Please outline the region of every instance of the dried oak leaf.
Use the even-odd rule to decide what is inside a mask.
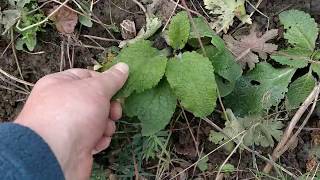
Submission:
[[[234,39],[231,35],[225,35],[223,38],[231,52],[236,56],[236,61],[243,67],[241,68],[245,69],[247,64],[250,69],[252,69],[255,67],[255,63],[259,63],[259,56],[263,59],[267,59],[267,54],[270,54],[277,50],[278,46],[274,44],[270,43],[265,43],[268,41],[274,38],[278,35],[278,31],[277,29],[273,29],[268,31],[260,37],[257,35],[260,33],[255,31],[255,26],[252,26],[254,27],[250,30],[250,34],[246,36],[242,36],[238,38],[239,40]],[[254,54],[258,52],[258,55]]]
[[[52,16],[49,19],[56,23],[55,24],[58,31],[63,34],[69,34],[73,33],[78,22],[78,17],[77,13],[64,6],[63,6]],[[51,11],[50,9],[50,13],[54,11],[55,9],[59,7],[60,6],[55,6]]]

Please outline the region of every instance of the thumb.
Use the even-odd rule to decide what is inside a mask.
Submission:
[[[100,75],[92,78],[94,79],[89,81],[97,83],[94,83],[102,88],[103,92],[106,96],[111,98],[113,96],[120,90],[125,83],[128,77],[129,72],[129,68],[127,64],[121,62],[117,64],[116,64],[106,71],[100,74]]]

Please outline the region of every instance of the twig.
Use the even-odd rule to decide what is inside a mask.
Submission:
[[[309,94],[309,95],[295,114],[289,124],[280,141],[274,150],[272,154],[272,161],[274,161],[280,157],[282,155],[281,152],[284,152],[287,144],[289,141],[292,135],[292,133],[296,125],[309,106],[310,106],[318,95],[320,90],[320,83],[318,83],[318,85],[314,87],[313,91]],[[273,166],[271,163],[267,163],[263,171],[265,173],[269,173],[271,170]],[[308,117],[305,119],[308,120]]]
[[[17,66],[18,71],[21,79],[24,80],[21,69],[19,63],[18,58],[16,52],[14,40],[13,29],[12,27],[10,31],[11,40],[12,54],[13,52],[14,59]],[[25,84],[25,88],[28,89],[28,86],[26,85]]]
[[[195,24],[193,20],[192,16],[186,3],[185,0],[181,0],[182,5],[187,9],[188,9],[187,12],[189,18],[193,28],[194,29],[197,36],[198,41],[200,45],[202,51],[204,55],[205,56],[206,56],[206,52],[204,48],[203,44],[201,40],[200,35],[198,31],[198,29]]]
[[[196,161],[196,162],[190,165],[190,166],[186,168],[182,171],[178,173],[173,177],[168,180],[172,180],[174,179],[183,173],[199,163],[199,162],[205,158],[206,158],[213,153],[224,146],[229,143],[235,139],[236,139],[246,131],[243,131],[241,132],[234,137],[230,139],[224,143],[220,145],[216,148]],[[166,178],[165,176],[164,179]]]
[[[105,41],[110,42],[115,42],[120,43],[121,41],[121,40],[106,38],[96,36],[88,35],[80,35],[82,36],[91,39],[89,38],[93,39]]]
[[[13,76],[6,72],[2,69],[0,67],[0,73],[9,78],[10,79],[11,79],[22,84],[27,85],[33,87],[34,85],[34,84],[20,79]]]
[[[64,48],[65,44],[65,39],[64,36],[61,42],[61,47],[60,62],[60,72],[63,71],[65,62]]]
[[[175,12],[178,5],[179,5],[179,1],[181,0],[177,0],[175,3],[174,1],[175,5],[175,6],[172,12],[171,13],[169,18],[166,22],[162,30],[163,33],[164,31],[168,25],[171,19]]]
[[[228,156],[219,168],[219,169],[218,171],[215,179],[217,180],[221,177],[219,176],[221,172],[223,167],[228,161],[231,157],[236,151],[240,146],[242,144],[244,136],[246,135],[246,133],[242,135],[240,140],[239,142],[233,150]]]
[[[189,131],[194,142],[194,143],[198,157],[200,157],[200,154],[198,146],[199,144],[196,140],[196,139],[191,128],[190,124],[186,115],[184,109],[182,109],[182,112],[186,121]]]

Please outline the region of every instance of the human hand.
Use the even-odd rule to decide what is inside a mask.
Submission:
[[[102,73],[81,69],[71,69],[66,71],[45,76],[37,82],[30,95],[23,109],[17,118],[15,122],[28,127],[36,132],[47,142],[57,158],[64,172],[65,178],[69,180],[78,180],[89,179],[93,161],[92,155],[105,149],[110,145],[112,135],[115,131],[115,120],[121,119],[122,111],[120,103],[116,101],[111,101],[112,96],[123,86],[128,76],[128,66],[123,63],[118,63],[106,72]]]

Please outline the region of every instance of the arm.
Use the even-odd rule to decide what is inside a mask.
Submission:
[[[0,179],[7,179],[40,180],[46,179],[47,180],[63,180],[64,178],[63,173],[55,156],[43,139],[29,128],[17,124],[11,123],[5,123],[0,126]]]

